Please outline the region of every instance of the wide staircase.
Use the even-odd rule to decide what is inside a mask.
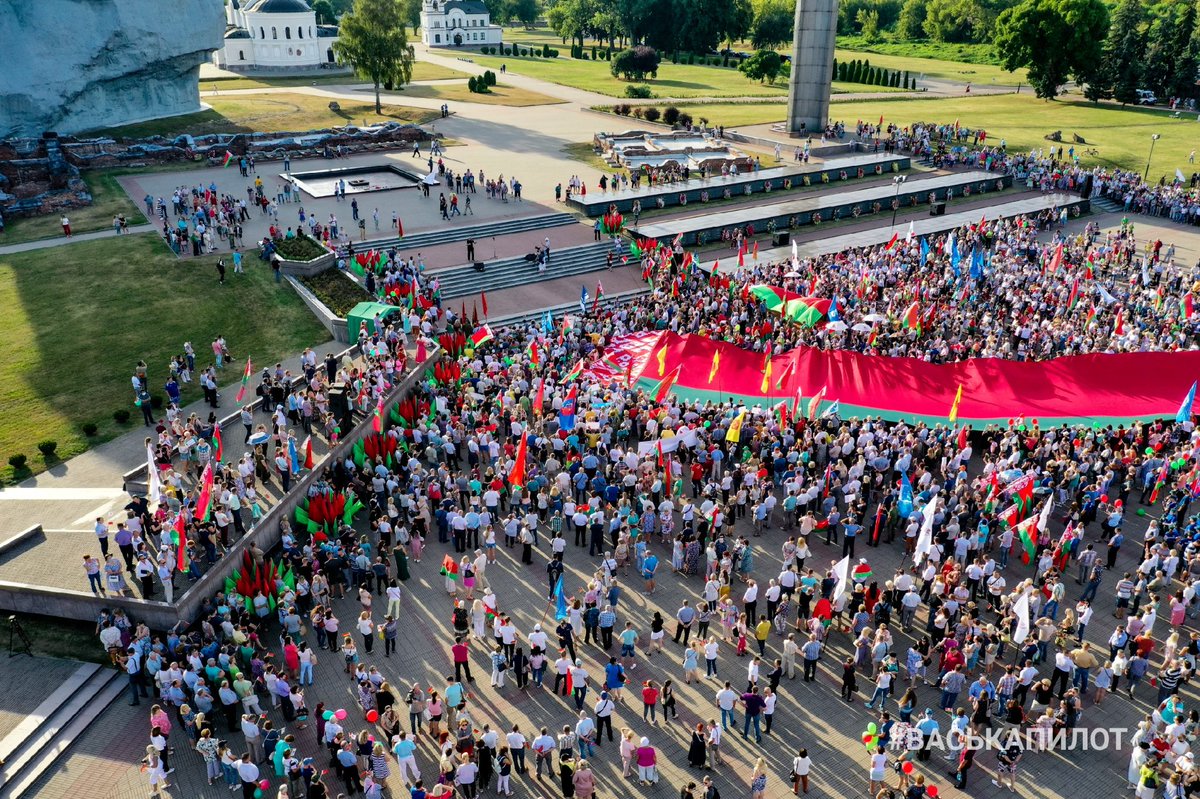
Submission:
[[[42,774],[56,762],[67,748],[84,732],[127,687],[127,681],[123,673],[112,668],[88,663],[80,665],[77,671],[52,693],[10,733],[0,741],[0,799],[13,799],[32,794],[32,789]]]
[[[1102,213],[1113,213],[1122,212],[1124,208],[1123,204],[1098,194],[1093,194],[1090,199],[1093,212]]]
[[[448,223],[445,228],[428,230],[404,236],[370,240],[364,243],[355,243],[356,252],[366,247],[378,250],[387,250],[393,246],[406,252],[442,244],[470,239],[482,240],[514,233],[553,228],[577,223],[577,219],[568,213],[556,213],[474,224]]]
[[[440,281],[441,296],[445,300],[473,295],[483,291],[497,291],[522,285],[583,274],[604,268],[607,263],[607,254],[613,247],[608,241],[552,251],[550,262],[544,271],[539,271],[535,263],[525,260],[524,256],[487,262],[483,272],[476,271],[472,266],[468,265],[439,270],[428,273],[426,282],[435,277]]]

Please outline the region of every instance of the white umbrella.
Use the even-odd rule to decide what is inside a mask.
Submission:
[[[869,325],[861,322],[854,325],[851,329],[857,332],[868,332],[872,330],[872,327]]]
[[[423,178],[421,182],[428,185],[438,185],[440,182],[439,178],[433,173],[431,172]]]
[[[876,313],[872,313],[863,317],[863,320],[867,322],[877,322],[886,321],[886,316]]]
[[[793,270],[785,273],[783,277],[792,278],[797,278],[803,276],[798,272]]]
[[[848,329],[847,325],[841,320],[829,322],[826,327],[827,330],[840,332]]]

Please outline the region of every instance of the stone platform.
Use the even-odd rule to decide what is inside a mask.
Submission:
[[[905,170],[911,167],[910,157],[878,154],[866,154],[800,166],[779,166],[736,175],[714,177],[656,186],[644,186],[617,191],[601,192],[593,191],[591,195],[572,196],[567,205],[589,217],[601,217],[613,204],[622,214],[631,211],[634,201],[640,201],[643,212],[660,207],[672,207],[700,203],[702,194],[706,192],[712,200],[722,198],[727,190],[733,196],[764,193],[766,182],[772,183],[771,190],[779,191],[802,186],[807,176],[812,186],[825,182],[822,177],[826,175],[830,184],[838,181],[842,172],[853,180],[862,169],[862,177]]]

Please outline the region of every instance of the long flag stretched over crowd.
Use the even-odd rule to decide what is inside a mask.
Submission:
[[[772,355],[772,373],[782,379],[763,380],[763,355],[699,335],[657,331],[618,336],[605,354],[613,362],[627,364],[635,385],[648,392],[667,393],[689,400],[742,401],[769,409],[785,398],[791,400],[803,386],[822,393],[813,409],[825,413],[836,401],[841,417],[878,416],[887,420],[946,424],[948,399],[961,396],[953,410],[958,424],[1003,424],[1022,416],[1044,425],[1126,423],[1176,417],[1200,370],[1200,352],[1146,352],[1068,356],[1044,361],[1017,362],[999,359],[975,359],[949,364],[932,364],[918,359],[870,356],[848,351],[825,351],[804,347]]]

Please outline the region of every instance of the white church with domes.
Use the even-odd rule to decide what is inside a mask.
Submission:
[[[423,0],[420,16],[420,24],[423,44],[430,47],[465,47],[477,49],[485,45],[499,46],[502,42],[502,27],[491,23],[489,11],[482,0]]]
[[[223,48],[214,52],[214,62],[218,67],[234,71],[271,70],[310,70],[319,66],[335,64],[333,46],[338,34],[337,26],[317,25],[315,13],[306,0],[227,0],[225,8],[226,26]]]

